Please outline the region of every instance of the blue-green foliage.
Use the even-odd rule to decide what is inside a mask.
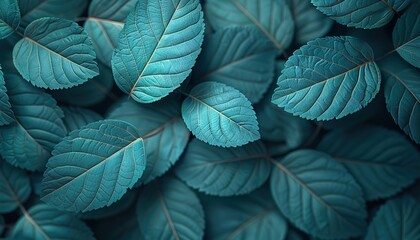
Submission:
[[[128,15],[119,39],[118,46],[115,50],[112,59],[112,69],[118,87],[136,101],[142,103],[151,103],[161,99],[180,86],[190,73],[201,48],[204,30],[203,17],[199,0],[179,0],[169,1],[152,0],[148,1],[138,1],[133,11]]]
[[[65,126],[66,126],[67,131],[70,132],[74,130],[77,130],[90,123],[97,121],[102,120],[102,117],[98,114],[97,113],[87,109],[76,107],[60,107],[63,111],[64,115],[63,121]]]
[[[3,0],[0,4],[0,39],[3,39],[7,37],[13,33],[18,27],[20,23],[20,11],[19,9],[17,0]]]
[[[145,167],[144,146],[142,137],[136,128],[127,122],[115,120],[104,120],[89,124],[72,132],[58,144],[54,147],[53,157],[49,159],[42,183],[42,200],[59,209],[78,212],[84,212],[110,205],[121,198],[128,189],[132,187],[141,176]]]
[[[10,105],[9,98],[7,94],[7,90],[5,86],[4,76],[0,64],[0,126],[6,125],[14,121],[14,115]]]
[[[282,72],[278,80],[278,87],[275,91],[272,101],[279,106],[284,108],[286,111],[307,119],[325,120],[338,119],[355,112],[366,106],[375,96],[379,91],[381,76],[378,66],[373,61],[373,52],[370,46],[364,42],[354,37],[327,37],[311,41],[293,53],[293,56],[288,59]]]

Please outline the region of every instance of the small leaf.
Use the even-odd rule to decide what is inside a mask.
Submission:
[[[42,183],[42,200],[60,209],[77,212],[84,212],[107,206],[118,200],[124,195],[128,188],[132,188],[143,172],[145,164],[143,140],[135,127],[125,121],[105,120],[92,123],[72,132],[54,148],[53,157],[49,159]]]
[[[204,234],[204,213],[199,200],[193,191],[180,181],[175,179],[166,178],[162,180],[158,180],[146,187],[139,198],[137,206],[137,217],[141,232],[145,240],[164,239],[183,239],[187,240],[202,239]]]
[[[329,154],[337,161],[342,163],[354,177],[358,182],[362,188],[365,196],[367,200],[374,200],[389,197],[395,194],[403,188],[408,186],[414,182],[416,178],[420,177],[420,154],[416,149],[404,136],[397,132],[378,127],[365,127],[351,128],[347,130],[337,131],[331,132],[324,137],[317,148]]]
[[[366,240],[374,240],[379,239],[383,240],[404,239],[420,239],[420,203],[410,196],[408,195],[403,195],[403,196],[393,199],[388,200],[378,211],[369,226],[366,238]]]
[[[344,238],[360,236],[364,233],[366,222],[366,211],[361,188],[341,164],[334,161],[329,155],[313,150],[298,150],[288,155],[279,161],[274,163],[275,167],[272,172],[271,179],[271,191],[277,205],[283,214],[298,228],[316,237],[325,238]]]
[[[29,24],[25,31],[25,36],[15,46],[13,52],[14,62],[15,66],[24,79],[38,87],[54,89],[69,88],[85,82],[99,73],[97,64],[94,60],[96,55],[90,39],[83,29],[74,22],[67,20],[55,18],[41,18]]]
[[[18,206],[22,206],[22,203],[26,201],[29,197],[31,192],[31,187],[29,178],[26,173],[22,170],[13,167],[0,158],[0,213],[8,213],[14,211]]]
[[[261,186],[267,179],[271,171],[271,165],[267,151],[261,142],[250,143],[241,147],[233,148],[222,148],[209,145],[194,138],[190,143],[180,162],[176,168],[176,175],[190,186],[211,195],[224,196],[228,196],[245,194],[250,192]]]
[[[233,87],[242,92],[250,101],[254,103],[259,101],[268,88],[273,78],[275,53],[267,40],[261,39],[259,34],[254,28],[236,27],[231,27],[217,32],[205,41],[202,52],[199,57],[195,68],[193,77],[196,82],[211,81],[217,81]]]
[[[32,207],[19,219],[11,233],[11,237],[18,239],[25,239],[27,238],[37,240],[61,239],[76,240],[82,239],[91,240],[95,239],[93,234],[87,225],[71,214],[57,210],[45,204],[40,204]]]
[[[258,140],[260,137],[258,130],[258,123],[252,106],[248,99],[241,93],[237,90],[224,84],[215,82],[204,82],[194,87],[182,104],[182,116],[187,126],[197,138],[212,145],[226,147],[234,147]]]
[[[3,0],[0,4],[0,39],[3,39],[11,35],[18,27],[20,23],[20,13],[18,4],[17,0]]]
[[[152,0],[148,1],[138,1],[134,9],[128,16],[120,36],[118,46],[115,50],[112,59],[112,68],[115,80],[120,89],[139,103],[149,103],[158,101],[180,86],[190,73],[200,50],[204,30],[203,17],[199,0],[177,0],[169,1]]]
[[[4,159],[11,164],[31,171],[42,170],[53,148],[67,133],[66,129],[62,120],[63,114],[62,110],[57,106],[56,102],[52,97],[41,90],[32,86],[17,75],[6,75],[5,80],[13,111],[15,115],[16,122],[0,128],[0,152]]]
[[[286,111],[307,119],[327,120],[338,119],[355,112],[366,106],[375,96],[379,91],[381,76],[378,66],[373,61],[373,52],[370,46],[357,38],[348,37],[327,37],[311,41],[294,52],[293,56],[289,58],[285,64],[285,68],[278,80],[278,87],[275,92],[271,101],[280,107],[284,107]]]
[[[79,129],[84,126],[90,123],[104,119],[98,114],[88,109],[81,108],[75,107],[62,107],[61,109],[63,110],[64,114],[63,122],[66,127],[68,132]]]
[[[8,95],[7,94],[7,90],[5,86],[5,82],[1,66],[0,64],[0,126],[7,125],[15,121],[14,116],[14,114],[11,108],[11,106]]]
[[[392,35],[393,42],[395,49],[399,54],[402,58],[415,67],[420,68],[420,18],[419,14],[420,8],[420,4],[417,3],[410,6],[408,10],[400,17],[395,25]]]
[[[400,11],[409,5],[411,0],[366,0],[362,1],[358,0],[311,0],[312,3],[322,12],[339,23],[351,27],[369,29],[382,27],[392,20],[395,13]]]
[[[217,30],[231,26],[240,25],[251,26],[259,30],[259,31],[264,38],[272,43],[278,50],[280,54],[291,45],[293,38],[294,24],[290,10],[285,1],[271,0],[259,1],[239,0],[207,0],[205,7],[206,16],[212,26]]]

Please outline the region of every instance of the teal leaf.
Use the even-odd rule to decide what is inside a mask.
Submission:
[[[103,119],[99,114],[88,109],[81,108],[77,107],[61,107],[64,113],[64,117],[63,119],[64,125],[65,125],[68,132],[79,129],[84,126],[90,123],[98,121]]]
[[[258,123],[252,106],[248,99],[241,93],[237,90],[224,84],[215,82],[204,82],[194,87],[182,104],[182,116],[188,128],[199,139],[212,145],[226,147],[234,147],[258,140],[260,137],[258,130]]]
[[[389,197],[397,193],[403,188],[408,186],[414,182],[416,178],[420,177],[420,154],[412,144],[401,134],[397,132],[378,127],[365,127],[351,128],[347,130],[338,131],[334,131],[326,135],[322,140],[317,148],[329,154],[337,161],[342,163],[360,184],[367,200],[374,200]]]
[[[87,225],[71,214],[57,210],[50,206],[43,204],[39,204],[30,208],[28,212],[25,212],[23,216],[18,220],[11,233],[11,237],[18,239],[23,239],[27,238],[35,240],[63,239],[74,240],[84,239],[85,240],[94,240],[93,234]]]
[[[149,103],[158,101],[180,86],[190,73],[201,48],[204,29],[203,16],[199,0],[178,0],[168,1],[153,0],[149,1],[138,1],[134,9],[128,16],[120,36],[118,46],[115,50],[112,59],[112,68],[115,80],[120,89],[139,103]]]
[[[180,162],[176,167],[176,175],[190,186],[211,195],[224,196],[242,195],[250,192],[261,186],[266,181],[270,174],[271,170],[271,166],[266,148],[261,142],[256,142],[245,145],[241,147],[231,148],[224,148],[211,146],[194,138],[190,143]]]
[[[5,160],[7,160],[12,165],[32,171],[43,169],[52,149],[67,133],[66,129],[62,120],[63,114],[62,110],[58,107],[56,102],[50,95],[45,93],[41,90],[32,86],[17,75],[6,75],[5,78],[11,105],[16,118],[16,122],[0,128],[0,137],[2,140],[0,143],[0,152]]]
[[[283,214],[298,228],[316,237],[325,238],[344,238],[360,236],[364,233],[366,225],[366,210],[362,190],[353,178],[340,163],[335,162],[329,155],[313,150],[298,150],[288,155],[279,161],[275,162],[271,177],[271,191],[277,205]]]
[[[8,95],[7,96],[7,91],[1,66],[0,64],[0,126],[7,125],[15,121],[14,118],[14,114],[11,108],[11,106]]]
[[[399,18],[395,26],[392,34],[392,38],[395,49],[399,54],[402,58],[415,67],[420,68],[420,18],[419,14],[420,8],[420,4],[415,4],[410,6],[408,10]]]
[[[55,99],[73,105],[85,107],[94,105],[104,100],[107,96],[113,98],[114,98],[110,92],[114,84],[114,81],[111,69],[100,63],[98,65],[100,74],[97,76],[80,85],[71,88],[52,91],[51,92]]]
[[[135,126],[142,136],[150,136],[144,140],[147,163],[145,170],[140,181],[142,183],[148,183],[165,173],[177,161],[187,145],[190,134],[181,117],[180,108],[180,100],[176,97],[170,96],[156,103],[146,104],[140,104],[131,100],[124,100],[116,104],[107,115],[107,118],[113,119],[117,119],[129,122]]]
[[[404,239],[420,239],[420,203],[410,196],[408,195],[403,195],[403,196],[393,199],[388,200],[378,211],[369,226],[367,235],[365,239],[368,240],[374,240],[379,239],[383,240]]]
[[[403,131],[414,141],[419,145],[420,143],[420,70],[413,68],[408,68],[398,71],[392,71],[384,70],[386,78],[385,85],[385,96],[387,109],[391,114],[394,120]]]
[[[25,36],[15,46],[13,52],[13,58],[15,66],[24,79],[38,87],[54,89],[68,88],[78,85],[99,74],[97,64],[94,60],[96,56],[91,40],[81,27],[74,22],[67,20],[55,18],[41,18],[31,23],[25,30]]]
[[[9,36],[15,31],[16,31],[20,23],[20,13],[18,4],[17,0],[3,0],[0,4],[0,39],[3,39]]]
[[[334,22],[319,11],[311,4],[309,0],[286,0],[291,10],[293,18],[295,25],[295,41],[299,44],[305,44],[309,41],[319,37],[322,37],[328,33],[332,26]]]
[[[141,232],[145,240],[164,239],[185,239],[187,240],[202,239],[204,234],[204,213],[199,200],[195,193],[179,180],[167,178],[165,179],[156,181],[146,187],[140,196],[137,205],[137,217]]]
[[[211,81],[217,81],[233,87],[240,91],[253,103],[258,102],[267,90],[273,78],[274,68],[275,53],[272,46],[264,38],[260,38],[259,34],[254,28],[236,27],[231,27],[217,32],[205,41],[202,52],[199,57],[194,72],[193,78],[196,82]]]
[[[42,183],[42,200],[51,205],[64,210],[76,212],[85,212],[107,206],[120,199],[128,189],[132,187],[141,176],[145,167],[144,148],[143,140],[136,128],[127,122],[115,120],[105,120],[92,123],[72,132],[54,148],[53,157],[49,159]]]
[[[123,27],[125,18],[134,7],[137,1],[138,0],[93,0],[90,4],[88,13],[88,17],[84,25],[85,30],[91,38],[96,51],[98,60],[109,67],[111,67],[111,62],[113,51],[116,47],[118,45],[119,35]]]
[[[13,211],[20,206],[29,198],[31,191],[31,187],[29,178],[26,173],[22,170],[13,167],[0,158],[0,213],[8,213]]]
[[[204,205],[207,223],[206,230],[208,234],[208,238],[214,240],[222,240],[229,239],[234,240],[275,239],[279,240],[286,239],[285,236],[288,229],[287,223],[285,219],[276,207],[268,191],[263,191],[259,190],[249,195],[239,197],[219,198],[212,198]]]
[[[310,0],[317,8],[319,10],[334,20],[341,24],[351,27],[369,29],[382,27],[391,21],[395,13],[400,11],[409,5],[411,0],[366,0],[362,1],[356,0]]]
[[[381,76],[378,66],[373,61],[373,52],[370,46],[364,42],[355,37],[327,37],[311,41],[294,52],[285,64],[285,68],[278,80],[278,86],[271,101],[280,107],[284,107],[285,111],[304,118],[310,119],[325,120],[338,119],[355,112],[366,106],[375,96],[379,92]]]
[[[206,17],[211,25],[217,30],[230,26],[239,25],[251,26],[259,30],[263,37],[272,43],[280,54],[289,47],[293,40],[294,24],[291,12],[285,1],[271,0],[262,1],[250,0],[208,0],[206,2],[205,9]]]

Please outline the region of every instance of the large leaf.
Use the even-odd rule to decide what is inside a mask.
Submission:
[[[187,126],[198,139],[215,146],[230,147],[240,146],[259,139],[260,135],[258,131],[258,123],[252,106],[248,99],[241,93],[237,90],[224,84],[215,82],[204,82],[194,87],[182,104],[182,116]]]
[[[95,239],[92,232],[86,224],[79,220],[74,215],[57,210],[50,206],[43,204],[39,204],[30,208],[28,212],[25,212],[23,216],[18,220],[11,233],[11,237],[18,239],[48,240],[53,239],[79,240],[82,239],[91,240]]]
[[[5,78],[11,105],[14,113],[16,122],[0,128],[0,152],[5,160],[13,165],[33,171],[43,169],[52,149],[67,133],[66,129],[62,120],[63,114],[62,110],[58,107],[55,100],[49,95],[39,89],[34,87],[25,81],[19,75],[6,75]]]
[[[322,12],[339,23],[351,27],[369,29],[381,27],[391,21],[395,13],[401,11],[409,4],[411,0],[366,0],[362,1],[358,0],[311,0],[312,3]]]
[[[64,116],[63,121],[65,125],[68,132],[79,129],[84,126],[90,123],[104,119],[99,115],[99,114],[88,109],[81,108],[77,107],[62,107],[63,113],[64,111]]]
[[[14,114],[11,108],[11,106],[8,95],[7,96],[7,91],[1,66],[0,64],[0,126],[6,125],[11,123],[14,122]]]
[[[202,239],[204,234],[204,213],[199,200],[193,191],[180,181],[175,179],[167,178],[162,180],[158,180],[146,187],[140,196],[137,205],[137,217],[141,232],[146,240],[163,239],[182,239],[189,240]]]
[[[355,112],[366,106],[375,96],[379,90],[381,76],[378,66],[373,61],[373,52],[370,46],[357,38],[351,37],[327,37],[311,41],[294,52],[292,57],[289,58],[285,64],[285,68],[278,80],[278,86],[273,96],[272,101],[280,107],[284,107],[286,111],[305,118],[310,119],[325,120],[338,119]]]
[[[397,198],[388,200],[378,211],[369,226],[367,235],[365,239],[368,240],[375,240],[379,239],[383,240],[406,239],[420,239],[420,202],[408,195],[405,195]]]
[[[119,35],[123,27],[125,18],[134,7],[137,1],[138,0],[93,0],[89,6],[88,17],[84,25],[85,30],[92,39],[97,54],[98,60],[111,68],[111,61],[113,50],[118,44]]]
[[[116,104],[107,115],[107,118],[124,120],[134,125],[143,136],[147,135],[151,136],[144,140],[147,163],[146,168],[140,181],[142,183],[148,183],[157,177],[162,175],[177,161],[187,145],[190,134],[181,117],[180,108],[180,102],[179,98],[170,96],[158,102],[150,104],[139,104],[133,101],[127,100],[122,101]]]
[[[149,1],[138,1],[134,9],[128,16],[120,36],[118,46],[115,50],[112,59],[112,68],[116,83],[121,90],[138,102],[145,103],[154,102],[166,96],[180,85],[188,76],[200,51],[204,29],[203,17],[199,0],[177,0],[169,1],[151,0]]]
[[[15,46],[13,51],[14,63],[17,69],[23,77],[34,85],[42,88],[59,89],[72,87],[78,85],[99,74],[97,64],[94,60],[96,56],[91,40],[81,27],[74,22],[67,20],[55,18],[41,18],[31,23],[25,30],[25,36]]]
[[[224,148],[211,146],[201,141],[195,139],[190,142],[186,151],[176,169],[176,175],[190,186],[211,195],[228,196],[245,194],[254,190],[262,185],[267,179],[271,171],[271,166],[267,151],[261,142],[250,143],[241,147],[233,148]]]
[[[26,201],[30,195],[31,191],[30,179],[24,171],[13,167],[0,158],[0,213],[8,213],[14,211],[17,207],[22,206],[22,203]]]
[[[341,162],[355,178],[362,188],[366,199],[371,200],[388,197],[394,194],[413,183],[417,177],[420,177],[420,154],[412,144],[401,134],[397,132],[378,127],[359,127],[341,131],[334,131],[326,135],[319,144],[318,149],[329,154],[337,161]]]
[[[335,162],[329,155],[312,150],[299,150],[288,155],[279,161],[274,163],[275,167],[272,172],[271,179],[271,188],[272,194],[277,205],[283,214],[298,228],[314,236],[322,238],[345,238],[359,236],[364,233],[366,225],[366,211],[362,191],[359,186],[353,178],[340,163]]]
[[[394,71],[384,70],[385,74],[387,77],[385,84],[385,93],[386,105],[394,120],[405,133],[418,144],[420,144],[420,74],[420,70],[413,68],[407,68],[400,71]]]
[[[394,28],[392,35],[393,42],[395,49],[400,55],[402,58],[415,67],[420,68],[420,18],[419,14],[420,8],[420,4],[417,3],[411,6],[401,17],[397,22]]]
[[[128,189],[132,187],[141,176],[145,166],[144,149],[143,140],[136,128],[127,122],[115,120],[104,120],[92,123],[72,132],[54,148],[53,157],[49,159],[42,183],[42,200],[60,209],[77,212],[83,212],[108,206],[122,197]]]
[[[205,6],[206,16],[212,26],[217,30],[230,26],[237,25],[243,25],[255,27],[259,32],[277,48],[280,53],[287,49],[293,40],[294,24],[290,10],[285,1],[271,0],[207,0]]]
[[[204,205],[207,223],[206,230],[208,234],[208,238],[214,240],[226,240],[224,239],[237,240],[273,239],[280,240],[284,239],[288,228],[286,221],[275,205],[268,191],[265,188],[261,191],[256,191],[249,195],[239,197],[221,198],[210,198]]]
[[[18,4],[17,0],[3,0],[0,4],[0,39],[3,39],[7,37],[13,33],[18,27],[20,23],[20,13]]]
[[[197,64],[194,70],[194,79],[196,82],[211,81],[217,81],[233,87],[240,91],[252,102],[258,102],[271,83],[274,71],[274,63],[275,53],[267,40],[263,39],[255,29],[242,27],[231,27],[217,32],[206,40],[203,47],[203,51],[198,59]]]

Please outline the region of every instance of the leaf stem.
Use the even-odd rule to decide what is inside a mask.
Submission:
[[[382,56],[375,59],[373,60],[376,61],[380,61],[384,59],[390,55],[397,51],[397,49],[394,49],[388,52]]]

